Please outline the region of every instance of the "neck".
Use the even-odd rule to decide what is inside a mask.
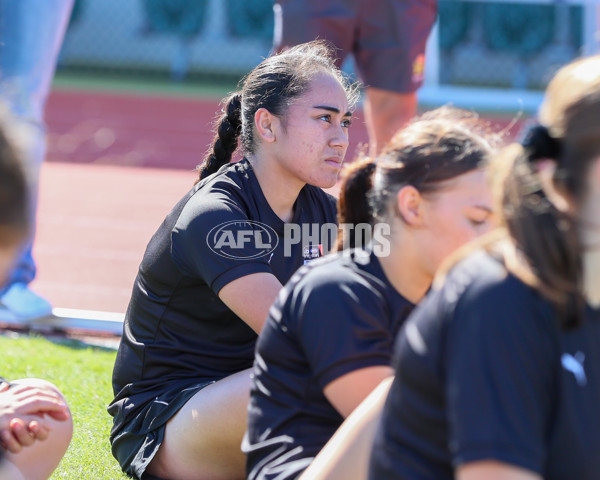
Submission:
[[[418,261],[419,255],[413,245],[408,241],[402,241],[402,238],[409,236],[400,234],[390,239],[390,255],[379,257],[380,264],[387,278],[397,292],[409,301],[415,304],[419,302],[425,295],[430,286],[433,279],[430,275],[421,268]]]
[[[294,214],[294,204],[301,190],[305,184],[296,178],[291,178],[289,173],[278,167],[277,162],[267,162],[263,157],[257,162],[255,157],[247,157],[252,166],[262,191],[268,203],[277,216],[285,222],[291,221]]]

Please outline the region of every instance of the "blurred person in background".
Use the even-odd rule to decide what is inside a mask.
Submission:
[[[247,473],[249,480],[297,479],[346,418],[379,383],[392,375],[391,358],[396,335],[415,304],[425,295],[442,260],[463,244],[489,230],[493,220],[490,191],[487,182],[485,164],[492,151],[491,138],[484,135],[489,125],[469,112],[449,107],[442,107],[421,116],[395,135],[377,159],[353,162],[340,190],[338,247],[357,246],[327,257],[301,270],[285,285],[270,313],[257,345],[248,415],[248,428],[243,447],[248,456]],[[364,478],[367,470],[363,467],[363,476],[355,469],[350,479]],[[372,233],[360,238],[370,224]],[[313,476],[307,472],[303,477],[312,480]]]
[[[274,50],[279,51],[293,45],[318,38],[330,41],[338,48],[337,65],[341,66],[348,55],[353,55],[358,75],[366,88],[364,111],[369,140],[369,152],[371,156],[378,154],[395,133],[416,114],[418,101],[416,92],[423,82],[424,76],[426,42],[437,16],[437,0],[276,0],[274,5],[275,17]]]
[[[66,451],[72,437],[73,423],[66,401],[57,387],[45,380],[32,378],[9,381],[0,376],[0,480],[46,480],[58,465]],[[25,148],[31,139],[22,129],[9,130],[4,110],[0,109],[0,285],[4,284],[9,275],[20,247],[30,228],[28,197],[26,182],[19,155],[24,148],[18,149],[17,145]],[[12,119],[11,124],[17,121]]]
[[[372,451],[370,474],[372,480],[433,478],[467,480],[595,480],[600,478],[600,268],[600,55],[577,60],[561,68],[549,83],[539,114],[539,124],[530,129],[523,142],[510,145],[492,162],[495,200],[501,227],[478,248],[460,256],[408,320],[397,341],[395,375]]]
[[[35,231],[35,218],[40,170],[46,153],[46,133],[43,116],[60,49],[73,5],[73,0],[0,0],[0,95],[8,105],[13,115],[21,121],[28,122],[35,130],[35,137],[25,152],[27,182],[29,186],[29,204],[31,209],[29,235],[23,241],[16,264],[9,274],[5,286],[0,292],[0,320],[8,322],[23,322],[52,314],[52,306],[47,300],[31,290],[29,285],[35,279],[36,267],[32,254]]]
[[[141,478],[151,475],[165,479],[205,478],[234,480],[244,478],[245,458],[240,448],[245,427],[252,364],[257,336],[279,291],[299,267],[320,255],[320,245],[328,244],[321,226],[337,227],[336,199],[321,189],[335,186],[348,145],[351,112],[358,93],[334,65],[331,49],[323,42],[310,42],[266,58],[241,81],[241,89],[224,101],[222,114],[217,123],[215,141],[201,168],[198,182],[172,210],[149,243],[136,278],[113,373],[114,399],[107,409],[114,418],[110,439],[113,453],[126,473]],[[290,243],[292,227],[311,229],[316,235]],[[254,232],[269,231],[274,236],[254,241]],[[239,145],[245,158],[230,164]]]

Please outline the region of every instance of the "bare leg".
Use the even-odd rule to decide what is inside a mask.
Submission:
[[[190,399],[174,417],[167,423],[164,441],[148,467],[148,473],[167,479],[185,480],[190,479],[217,480],[243,480],[245,476],[245,457],[241,450],[241,442],[246,429],[247,409],[250,386],[250,370],[246,370],[230,376],[203,389]]]
[[[387,143],[399,129],[415,116],[417,109],[417,97],[416,93],[409,93],[405,94],[369,87],[366,91],[366,96],[364,106],[364,110],[370,145],[369,154],[373,156],[380,153]]]
[[[33,444],[24,448],[18,453],[6,453],[0,468],[0,480],[47,480],[59,464],[67,449],[72,438],[73,428],[72,416],[68,420],[58,421],[53,419],[46,415],[44,420],[50,427],[50,432],[48,438],[42,441],[37,441]],[[43,388],[47,388],[57,392],[62,395],[54,385],[44,380],[38,379],[23,379],[12,382],[14,383],[30,385]]]

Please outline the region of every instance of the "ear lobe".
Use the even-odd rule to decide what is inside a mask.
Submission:
[[[413,185],[407,185],[399,190],[397,197],[397,207],[401,217],[409,226],[420,226],[423,222],[423,210],[422,197],[419,191]]]
[[[276,138],[274,125],[278,120],[275,116],[271,114],[268,110],[264,108],[259,108],[256,112],[254,116],[254,122],[257,133],[259,138],[264,141],[270,143],[274,142]]]

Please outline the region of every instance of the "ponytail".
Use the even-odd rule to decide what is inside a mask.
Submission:
[[[497,193],[503,218],[510,235],[525,258],[525,263],[511,266],[511,271],[521,279],[535,288],[554,305],[558,312],[561,326],[566,329],[578,327],[583,320],[584,299],[582,293],[583,270],[582,266],[578,222],[575,215],[557,208],[548,196],[537,171],[537,160],[543,158],[552,159],[560,165],[560,144],[550,137],[544,138],[547,132],[540,130],[532,133],[538,138],[527,138],[523,144],[514,144],[508,147],[504,151],[495,161],[498,169],[505,169],[505,174],[497,177],[501,181]],[[544,149],[534,143],[541,138]]]
[[[199,176],[198,181],[202,180],[217,171],[224,165],[231,161],[232,155],[238,145],[238,138],[241,132],[241,101],[242,97],[240,92],[236,92],[229,97],[222,110],[223,115],[221,116],[216,125],[216,132],[211,151],[207,154],[202,163],[198,168]]]
[[[372,178],[376,163],[370,158],[363,158],[354,162],[345,168],[343,177],[340,188],[340,195],[338,201],[338,224],[339,224],[336,248],[339,252],[345,248],[354,248],[358,245],[355,236],[357,231],[356,228],[344,229],[342,224],[349,224],[355,226],[359,224],[372,224],[373,221],[368,202],[365,199],[372,186]],[[362,245],[363,243],[359,241],[358,244]]]

